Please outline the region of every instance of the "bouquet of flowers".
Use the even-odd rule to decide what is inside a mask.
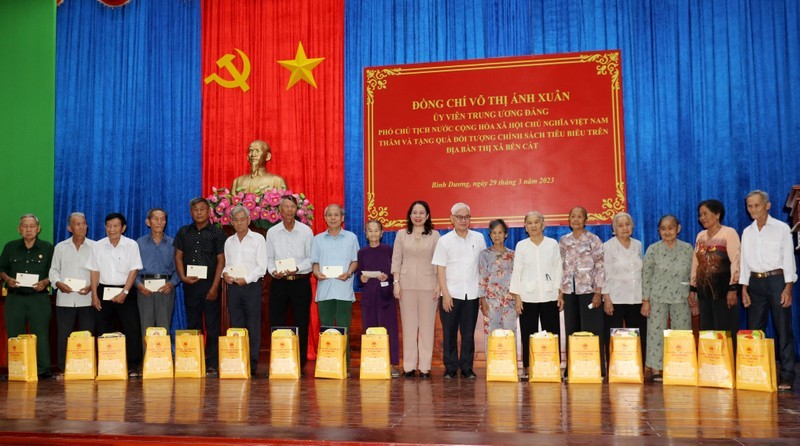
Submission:
[[[279,206],[282,198],[288,196],[294,196],[298,204],[296,219],[309,226],[313,218],[314,207],[303,193],[297,193],[284,189],[279,190],[275,189],[264,191],[258,191],[254,193],[245,193],[244,191],[232,192],[227,188],[212,188],[212,195],[206,198],[212,205],[210,218],[211,222],[221,225],[231,225],[230,212],[234,206],[241,204],[250,211],[251,221],[255,226],[267,229],[281,221]]]

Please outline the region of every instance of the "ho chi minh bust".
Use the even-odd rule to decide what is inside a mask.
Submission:
[[[231,191],[236,194],[240,189],[245,192],[254,192],[259,191],[263,193],[268,190],[275,189],[279,190],[287,188],[286,182],[281,176],[268,172],[266,168],[266,163],[272,158],[270,146],[265,142],[261,140],[255,140],[248,146],[248,160],[251,166],[251,173],[237,177],[233,182]]]

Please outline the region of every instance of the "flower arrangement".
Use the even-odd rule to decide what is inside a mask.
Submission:
[[[297,220],[309,226],[313,220],[313,213],[314,207],[303,193],[297,193],[284,189],[279,190],[275,189],[264,191],[257,191],[253,193],[246,193],[241,190],[232,193],[228,188],[218,188],[212,187],[212,195],[206,198],[212,205],[210,218],[211,222],[222,226],[231,224],[230,212],[234,206],[241,204],[250,211],[252,225],[267,229],[281,221],[279,205],[283,197],[294,196],[298,203]]]

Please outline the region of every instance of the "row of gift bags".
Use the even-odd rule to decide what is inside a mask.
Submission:
[[[348,336],[346,328],[340,327],[322,327],[318,345],[315,372],[315,378],[345,379],[347,375],[347,362]],[[388,334],[385,327],[369,327],[361,339],[361,349],[360,380],[372,380],[391,379],[391,369]],[[270,378],[276,378],[275,373],[270,369]]]
[[[767,339],[762,331],[741,330],[737,335],[738,349],[734,368],[732,341],[727,332],[702,331],[696,345],[692,330],[666,330],[664,334],[664,364],[663,381],[665,385],[689,385],[769,391],[776,391],[776,375],[773,339]],[[611,329],[610,338],[608,380],[612,383],[644,383],[641,345],[638,329]],[[570,336],[568,347],[568,374],[570,383],[602,383],[599,337],[589,332],[579,332]],[[531,335],[529,345],[529,382],[561,382],[559,341],[558,336],[545,332]],[[488,337],[487,362],[487,381],[518,381],[516,344],[513,330],[496,330]]]

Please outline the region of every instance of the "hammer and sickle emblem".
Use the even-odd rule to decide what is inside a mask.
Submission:
[[[232,62],[237,57],[233,54],[227,53],[216,61],[216,65],[220,68],[225,68],[230,74],[233,80],[224,79],[217,74],[213,73],[204,79],[204,83],[208,84],[213,81],[225,88],[233,88],[240,87],[244,93],[249,90],[249,86],[246,82],[250,73],[250,62],[246,54],[237,48],[234,48],[241,58],[243,62],[243,69],[241,73]]]

